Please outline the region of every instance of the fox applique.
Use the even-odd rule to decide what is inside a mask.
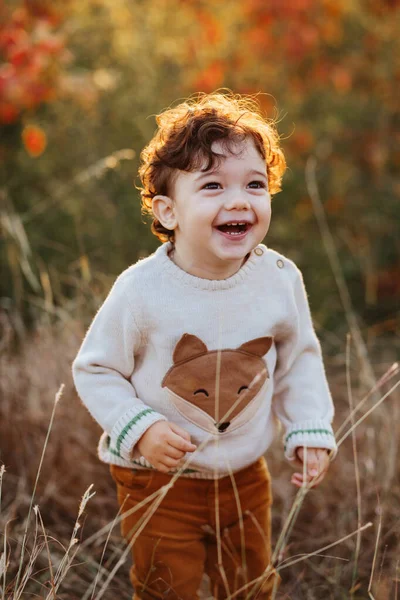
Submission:
[[[184,334],[177,343],[173,353],[173,365],[166,374],[161,385],[169,390],[170,397],[176,408],[185,418],[202,428],[213,433],[221,433],[233,430],[251,417],[259,407],[269,380],[269,375],[266,363],[262,357],[271,349],[273,337],[257,338],[243,344],[237,349],[208,350],[206,344],[195,335]]]

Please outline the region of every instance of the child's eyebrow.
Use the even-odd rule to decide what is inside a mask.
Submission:
[[[213,169],[215,170],[209,170],[203,173],[195,178],[195,181],[199,181],[205,178],[210,176],[219,174],[221,170],[217,169]],[[267,174],[264,172],[257,170],[252,169],[247,172],[246,175],[258,175],[263,177],[267,180]]]

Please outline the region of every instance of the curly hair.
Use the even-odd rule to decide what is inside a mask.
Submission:
[[[222,155],[212,151],[211,147],[214,141],[219,141],[224,149],[233,154],[232,145],[243,142],[247,137],[251,136],[259,153],[266,163],[269,191],[272,196],[281,190],[281,180],[286,167],[286,162],[279,144],[279,137],[274,120],[264,118],[254,97],[235,94],[229,90],[228,93],[198,93],[176,106],[166,110],[156,116],[158,128],[154,136],[146,147],[141,151],[139,173],[143,188],[139,187],[141,198],[142,213],[153,215],[151,231],[163,242],[174,239],[174,232],[165,228],[155,217],[152,211],[152,200],[157,194],[173,196],[174,180],[179,171],[208,170],[219,164]]]

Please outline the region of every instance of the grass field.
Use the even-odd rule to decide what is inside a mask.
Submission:
[[[87,599],[92,598],[130,598],[132,593],[128,577],[129,558],[117,524],[109,532],[118,511],[114,488],[107,466],[97,460],[96,447],[100,431],[78,399],[73,388],[70,367],[83,335],[83,326],[71,320],[66,326],[44,325],[23,343],[18,353],[3,352],[1,360],[0,459],[4,466],[1,476],[1,531],[0,590],[4,599],[31,598]],[[291,467],[284,460],[280,439],[276,441],[266,456],[273,479],[273,541],[283,582],[277,595],[278,599],[396,599],[398,595],[400,488],[398,476],[398,441],[400,437],[398,388],[382,399],[400,378],[393,368],[378,391],[367,398],[353,416],[354,430],[344,440],[324,482],[317,489],[297,491],[290,483]],[[322,336],[329,381],[336,406],[335,429],[339,439],[352,428],[349,406],[349,379],[353,406],[357,406],[365,397],[357,358],[345,335]],[[399,350],[394,340],[376,339],[369,351],[369,359],[377,379],[389,371]],[[34,496],[35,482],[53,411],[54,415]],[[53,404],[61,383],[66,384],[60,399]],[[104,585],[114,568],[115,574],[110,583]],[[298,505],[298,512],[290,519],[293,507]],[[355,423],[370,411],[360,424]]]

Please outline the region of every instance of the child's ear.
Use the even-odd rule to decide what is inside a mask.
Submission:
[[[174,211],[174,203],[172,199],[168,196],[160,195],[155,195],[152,200],[152,209],[153,213],[156,218],[166,229],[173,230],[176,228],[177,222]]]

